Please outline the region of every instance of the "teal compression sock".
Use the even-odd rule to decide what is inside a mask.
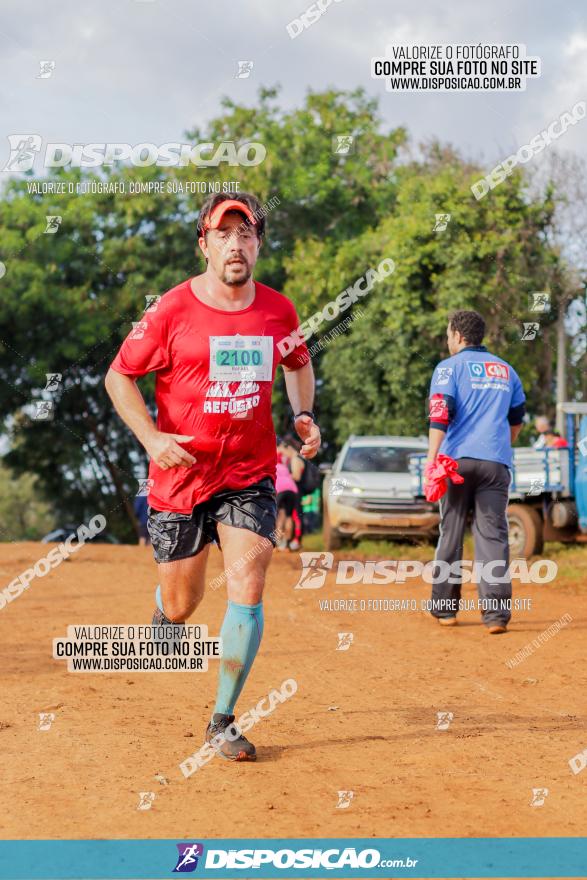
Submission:
[[[222,639],[223,653],[219,670],[217,696],[214,713],[232,715],[237,700],[243,688],[260,645],[264,627],[263,602],[253,605],[243,605],[229,600],[226,613],[220,633]]]

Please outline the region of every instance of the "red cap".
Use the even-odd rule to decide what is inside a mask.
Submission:
[[[256,226],[257,221],[250,209],[245,203],[238,200],[225,200],[217,205],[210,214],[203,227],[202,234],[204,234],[211,229],[217,229],[221,222],[224,215],[230,211],[236,211],[245,215],[249,222]]]

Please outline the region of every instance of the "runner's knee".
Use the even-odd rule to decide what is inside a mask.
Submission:
[[[263,571],[254,571],[234,573],[228,580],[228,594],[230,599],[245,604],[255,604],[261,600],[264,587],[265,576]]]
[[[198,605],[201,599],[201,595],[194,595],[189,597],[181,596],[173,596],[164,599],[164,612],[166,617],[173,622],[184,622],[191,615]]]

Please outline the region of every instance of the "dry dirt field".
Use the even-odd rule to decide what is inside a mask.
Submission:
[[[216,758],[186,780],[178,764],[200,747],[215,693],[216,661],[211,661],[209,672],[73,674],[52,657],[52,638],[65,635],[67,624],[150,624],[157,571],[148,547],[89,545],[43,578],[33,580],[27,591],[0,610],[2,687],[0,698],[0,738],[4,763],[0,838],[29,838],[412,837],[582,836],[587,826],[587,772],[572,774],[568,759],[587,748],[585,666],[587,614],[586,549],[575,549],[553,585],[515,585],[515,595],[532,599],[531,610],[516,613],[507,635],[490,636],[480,624],[478,612],[465,612],[457,629],[440,628],[425,612],[320,611],[320,599],[427,597],[427,585],[337,586],[331,573],[320,590],[294,590],[301,570],[298,554],[276,554],[270,568],[265,601],[265,633],[260,653],[236,710],[239,715],[290,677],[298,683],[298,692],[248,733],[260,756],[256,764],[229,764]],[[0,576],[4,585],[47,552],[46,544],[0,544]],[[222,587],[208,593],[191,622],[208,624],[211,636],[218,634],[226,602]],[[506,661],[567,613],[572,621],[516,667],[508,668]],[[140,791],[156,794],[150,810],[137,810]],[[49,731],[38,730],[41,711],[56,715]],[[348,809],[337,808],[339,790],[355,793]],[[337,650],[339,632],[354,633],[349,650]],[[222,571],[220,554],[212,549],[210,579]],[[535,788],[549,789],[542,806],[530,806]],[[447,729],[439,729],[438,712],[453,713]],[[471,585],[463,596],[476,596]]]

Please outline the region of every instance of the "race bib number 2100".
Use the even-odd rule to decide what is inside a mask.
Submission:
[[[210,336],[210,367],[209,374],[210,380],[219,381],[238,381],[244,378],[256,381],[272,381],[273,353],[273,338],[268,336]]]

